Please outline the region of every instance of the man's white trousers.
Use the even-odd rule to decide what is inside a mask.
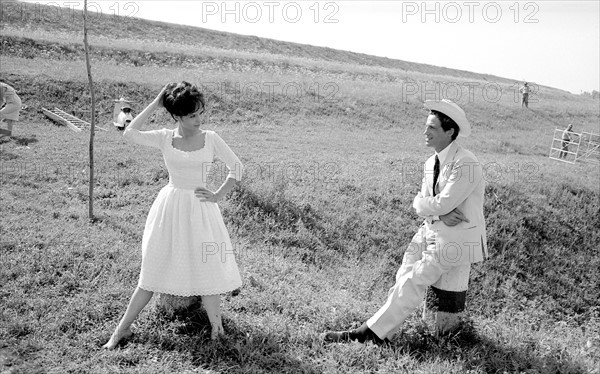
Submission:
[[[389,291],[386,302],[367,322],[368,327],[381,339],[389,337],[396,331],[410,314],[422,303],[428,287],[433,285],[441,289],[452,291],[467,291],[470,267],[470,263],[453,266],[440,263],[436,252],[435,237],[435,232],[429,229],[429,223],[424,223],[416,233],[404,255],[403,262],[396,275],[396,283]]]

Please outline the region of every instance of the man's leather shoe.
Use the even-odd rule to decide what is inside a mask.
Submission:
[[[327,343],[344,343],[352,341],[357,341],[361,343],[365,343],[367,341],[371,341],[379,345],[386,343],[390,343],[388,339],[382,340],[364,323],[360,328],[349,331],[330,331],[325,333],[323,337],[323,341]]]

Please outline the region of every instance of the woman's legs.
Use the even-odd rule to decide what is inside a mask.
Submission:
[[[222,324],[221,312],[220,305],[220,295],[201,295],[203,306],[207,313],[212,328],[211,335],[211,339],[214,340],[220,335],[224,335],[224,330]]]
[[[132,296],[126,311],[120,322],[108,342],[102,348],[114,349],[121,339],[128,337],[132,334],[130,327],[141,311],[148,303],[153,295],[153,292],[144,290],[139,287],[137,287]]]
[[[141,311],[148,303],[153,295],[153,292],[142,289],[137,287],[132,296],[126,311],[119,324],[108,341],[102,348],[111,349],[116,347],[120,340],[128,337],[132,334],[130,327]],[[220,295],[207,295],[201,296],[203,306],[207,313],[212,328],[211,335],[212,340],[217,339],[219,335],[224,335],[224,330],[222,324],[220,301]]]

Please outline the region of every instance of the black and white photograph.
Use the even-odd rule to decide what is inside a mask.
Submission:
[[[287,1],[211,0],[0,0],[0,374],[174,373],[433,374],[600,374],[600,3],[596,0],[489,1],[305,0]]]

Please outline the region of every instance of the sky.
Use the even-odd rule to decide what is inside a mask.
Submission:
[[[559,88],[578,94],[584,91],[600,90],[600,1],[392,1],[347,1],[307,0],[285,1],[268,0],[262,1],[139,0],[135,1],[89,0],[90,10],[208,28],[217,30],[345,50],[402,60],[482,73]],[[55,5],[76,7],[84,1],[51,1]],[[31,1],[42,3],[49,1]]]

